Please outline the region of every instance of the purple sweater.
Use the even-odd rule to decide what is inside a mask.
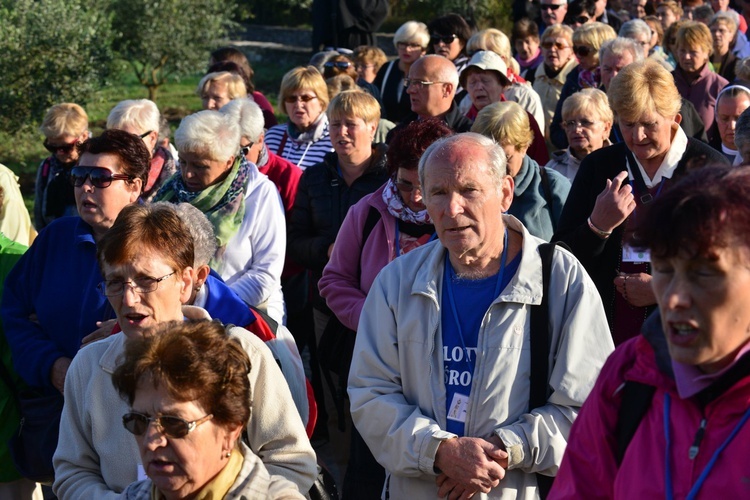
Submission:
[[[672,73],[677,88],[682,97],[688,100],[694,105],[704,124],[707,131],[713,123],[715,110],[716,100],[720,91],[728,84],[727,80],[710,70],[709,65],[705,64],[699,76],[692,84],[688,83],[682,70],[678,67]]]

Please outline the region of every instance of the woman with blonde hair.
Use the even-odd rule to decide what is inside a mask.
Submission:
[[[550,125],[550,133],[551,142],[558,148],[567,148],[567,138],[562,127],[562,106],[567,98],[582,89],[587,88],[598,88],[601,84],[601,75],[599,55],[599,50],[604,42],[614,39],[617,35],[613,28],[606,24],[598,22],[591,22],[580,26],[573,34],[573,50],[578,59],[579,63],[568,75],[556,105],[554,116]]]
[[[563,125],[569,145],[565,150],[553,153],[553,159],[545,166],[561,173],[572,183],[578,171],[581,161],[590,153],[603,147],[610,145],[609,136],[614,119],[605,93],[598,89],[584,89],[569,97],[562,106]]]
[[[247,89],[243,78],[239,75],[225,71],[219,72],[209,73],[202,78],[197,87],[196,93],[201,97],[203,109],[217,110],[233,99],[247,97]]]
[[[508,174],[514,179],[514,187],[513,202],[508,212],[520,220],[532,235],[549,241],[557,228],[558,221],[570,189],[570,183],[563,175],[553,170],[542,167],[526,154],[533,140],[533,134],[530,127],[528,114],[517,103],[506,101],[491,104],[480,111],[471,131],[490,137],[501,145],[506,154]]]
[[[56,218],[69,215],[75,215],[77,211],[72,187],[69,183],[67,177],[69,171],[75,164],[79,157],[77,145],[89,138],[88,116],[82,107],[74,103],[62,103],[53,106],[48,110],[39,130],[45,135],[44,147],[52,154],[42,161],[38,168],[35,186],[34,215],[34,223],[38,232],[45,227]]]
[[[267,131],[265,138],[267,148],[303,170],[322,161],[325,155],[333,151],[329,131],[329,121],[325,111],[329,102],[328,89],[321,73],[313,66],[299,66],[287,72],[282,79],[278,101],[281,109],[289,118],[289,123],[276,125]]]
[[[710,163],[728,163],[725,157],[701,141],[688,137],[680,127],[681,98],[671,74],[656,61],[647,59],[627,65],[609,84],[607,96],[625,142],[592,152],[582,162],[561,217],[556,239],[567,243],[592,277],[602,298],[616,346],[638,334],[645,318],[654,308],[656,302],[651,287],[651,269],[647,256],[636,251],[628,244],[637,224],[636,216],[642,216],[651,201],[670,188],[675,181],[689,170]]]

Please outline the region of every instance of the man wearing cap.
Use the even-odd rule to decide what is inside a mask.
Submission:
[[[447,58],[433,54],[421,57],[413,63],[409,70],[408,77],[403,81],[410,99],[412,113],[406,116],[399,126],[392,130],[388,135],[388,143],[391,136],[408,123],[418,119],[442,118],[449,127],[458,133],[470,131],[472,122],[465,117],[454,103],[455,92],[459,82],[458,73],[454,64]]]

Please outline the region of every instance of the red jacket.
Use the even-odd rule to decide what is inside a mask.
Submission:
[[[258,167],[259,171],[268,177],[276,186],[280,194],[287,218],[293,207],[297,192],[299,181],[303,171],[300,168],[266,148],[268,155],[268,160],[263,167]]]
[[[728,437],[750,406],[750,375],[745,375],[703,408],[695,396],[684,400],[679,397],[671,373],[671,363],[661,329],[657,327],[619,346],[606,362],[592,391],[582,408],[572,428],[566,452],[549,499],[593,499],[597,498],[640,499],[665,498],[665,454],[664,409],[665,393],[671,397],[670,433],[671,441],[670,457],[674,498],[685,498],[716,451]],[[719,499],[750,498],[750,469],[746,461],[750,432],[750,420],[729,443],[706,478],[696,498]],[[617,448],[616,429],[623,381],[631,380],[657,387],[651,404],[629,444],[619,468],[615,459]],[[705,433],[700,443],[698,454],[691,461],[689,453],[703,418],[707,420]],[[644,331],[654,324],[652,315],[644,326]]]

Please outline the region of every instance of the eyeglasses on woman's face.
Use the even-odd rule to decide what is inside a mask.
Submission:
[[[315,95],[303,94],[305,95],[289,95],[284,98],[284,102],[288,104],[293,104],[299,102],[303,103],[307,103],[317,98],[317,96]]]
[[[44,148],[51,153],[54,154],[59,152],[64,154],[68,154],[78,145],[78,140],[74,140],[72,143],[64,144],[50,144],[46,139],[43,144]]]
[[[135,412],[131,412],[123,415],[122,419],[124,428],[131,433],[137,436],[141,436],[146,433],[151,422],[155,424],[160,432],[170,438],[179,439],[183,438],[202,424],[212,419],[213,415],[209,414],[197,420],[190,422],[178,417],[165,415],[158,417],[149,417],[143,414]]]
[[[549,50],[553,48],[554,48],[559,51],[562,51],[570,48],[570,46],[563,43],[550,41],[548,40],[549,41],[544,41],[541,45],[543,49]]]
[[[134,180],[133,176],[125,174],[114,174],[108,169],[103,167],[87,166],[79,165],[71,169],[68,175],[70,183],[75,187],[79,187],[83,186],[87,178],[90,179],[91,184],[95,187],[101,189],[109,187],[114,180]]]
[[[142,294],[153,292],[157,290],[160,283],[175,274],[175,270],[167,275],[157,278],[147,276],[135,278],[132,281],[119,279],[105,280],[99,283],[97,287],[105,296],[109,297],[121,295],[125,292],[126,285],[131,288],[134,292]]]

